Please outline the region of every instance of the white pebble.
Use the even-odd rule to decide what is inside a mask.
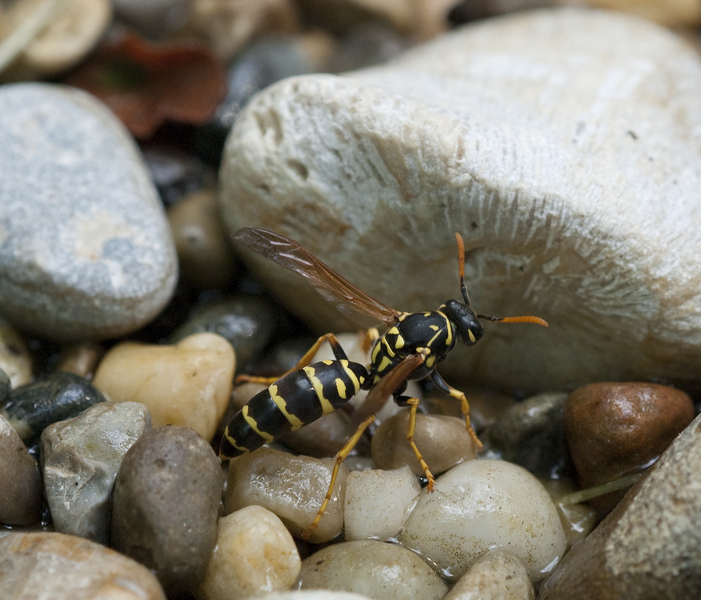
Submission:
[[[391,471],[375,470],[350,472],[347,478],[344,508],[345,540],[374,539],[390,540],[398,535],[416,501],[420,491],[419,483],[409,467],[405,467]]]
[[[217,544],[211,558],[204,580],[194,593],[197,600],[234,600],[258,595],[263,592],[286,591],[292,586],[301,568],[301,560],[292,537],[278,517],[266,509],[259,506],[249,506],[219,519]]]
[[[566,536],[556,509],[544,487],[534,476],[520,466],[500,460],[471,460],[457,466],[437,479],[433,493],[423,493],[399,537],[399,541],[436,564],[445,579],[456,581],[483,554],[493,548],[505,548],[518,557],[524,564],[532,581],[538,581],[545,577],[562,556],[566,548]]]

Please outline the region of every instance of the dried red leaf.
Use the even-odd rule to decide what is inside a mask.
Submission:
[[[184,42],[164,44],[151,43],[128,31],[115,41],[106,42],[81,66],[67,78],[66,83],[83,89],[98,97],[112,109],[135,137],[148,138],[166,119],[193,124],[201,124],[210,120],[226,93],[226,70],[220,59],[206,47],[196,42]]]

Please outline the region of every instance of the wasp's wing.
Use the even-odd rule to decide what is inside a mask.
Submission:
[[[360,423],[366,418],[382,409],[389,397],[408,379],[415,369],[422,365],[425,359],[421,354],[411,354],[406,357],[386,375],[382,378],[371,388],[362,404],[355,411],[353,417],[354,421]]]
[[[278,264],[304,277],[325,299],[333,304],[345,315],[364,326],[381,324],[392,325],[397,321],[400,313],[376,300],[346,280],[293,240],[275,232],[256,228],[242,228],[233,234],[233,238]]]

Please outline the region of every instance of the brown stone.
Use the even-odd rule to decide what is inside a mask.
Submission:
[[[579,482],[583,488],[593,487],[632,473],[656,459],[691,421],[694,415],[693,403],[685,392],[664,385],[645,383],[623,383],[603,382],[586,385],[575,390],[567,399],[563,416],[565,433],[572,460],[576,468]],[[601,509],[610,509],[622,496],[624,492],[599,498],[594,504]]]

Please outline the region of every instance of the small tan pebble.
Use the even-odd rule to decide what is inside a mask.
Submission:
[[[662,2],[658,0],[588,0],[584,3],[592,7],[632,13],[671,28],[686,25],[698,26],[701,21],[701,0],[666,0]]]
[[[645,600],[649,599],[668,600],[701,598],[701,529],[698,525],[701,515],[701,415],[680,434],[658,460],[587,538],[567,553],[550,578],[541,585],[539,598],[543,600]]]
[[[83,342],[78,344],[65,347],[61,352],[55,370],[73,373],[81,377],[89,379],[93,376],[98,363],[105,353],[105,349],[99,344],[95,342]]]
[[[447,587],[430,566],[417,554],[400,545],[375,541],[351,541],[329,546],[310,556],[302,562],[302,568],[296,584],[302,589],[327,589],[364,594],[372,598],[381,598],[385,600],[438,600],[444,597]]]
[[[350,472],[347,479],[344,506],[345,540],[371,539],[390,540],[398,535],[417,499],[420,492],[420,487],[416,477],[407,466],[391,471],[375,470]]]
[[[111,22],[112,8],[110,0],[68,0],[63,3],[55,3],[51,14],[47,13],[46,24],[40,30],[37,36],[28,43],[9,70],[9,77],[15,79],[28,79],[44,77],[58,74],[77,64],[97,43]],[[47,4],[36,0],[24,0],[15,4],[8,17],[14,24],[13,29],[22,25],[46,8]]]
[[[221,336],[211,333],[202,333],[189,336],[173,346],[148,345],[125,341],[111,349],[105,356],[99,365],[93,381],[94,386],[117,402],[130,401],[142,403],[149,408],[154,428],[169,424],[180,425],[192,428],[210,442],[228,405],[236,362],[232,346]]]
[[[300,556],[292,537],[279,518],[271,512],[259,506],[249,506],[219,519],[217,541],[203,583],[193,592],[197,600],[236,600],[268,592],[289,590],[299,573],[301,566]]]
[[[178,255],[181,274],[190,283],[199,289],[206,289],[224,286],[233,279],[236,267],[233,250],[229,243],[220,218],[216,194],[216,190],[210,188],[199,190],[188,195],[179,202],[168,209],[168,217]]]
[[[525,567],[517,557],[505,550],[497,549],[488,552],[478,559],[453,587],[446,596],[444,600],[534,600],[534,590]]]
[[[683,391],[657,384],[602,382],[580,387],[570,394],[565,404],[563,421],[568,447],[577,472],[579,484],[584,488],[593,487],[632,473],[644,466],[661,454],[694,417],[694,406],[689,396]],[[602,510],[610,510],[626,491],[622,490],[593,500],[590,504]]]
[[[454,417],[417,414],[414,441],[433,474],[442,473],[461,461],[473,459],[477,456],[477,447],[467,431],[464,420]],[[424,471],[418,461],[406,437],[409,423],[410,409],[406,409],[378,426],[372,440],[372,456],[378,467],[384,469],[395,469],[407,464],[415,475],[423,475]]]
[[[254,37],[266,34],[294,33],[299,27],[299,16],[295,4],[289,0],[192,0],[189,22],[186,27],[186,33],[191,32],[207,42],[219,57],[228,62],[250,42]]]
[[[12,388],[29,383],[31,379],[32,371],[32,360],[26,343],[21,335],[8,323],[4,319],[0,318],[0,367],[8,376],[10,380]]]
[[[0,523],[11,525],[31,525],[39,522],[41,517],[43,486],[36,460],[31,456],[18,434],[6,419],[0,416],[0,483]]]
[[[225,501],[225,512],[229,514],[250,505],[263,506],[277,515],[294,536],[298,537],[312,523],[327,492],[334,463],[334,459],[319,459],[303,456],[296,456],[267,448],[260,448],[254,452],[232,459],[229,466],[229,476]],[[343,501],[348,469],[341,465],[332,496],[322,519],[310,539],[311,543],[320,543],[328,541],[340,534],[343,526]]]
[[[17,600],[35,600],[48,597],[52,600],[90,600],[94,599],[127,600],[167,600],[157,579],[148,569],[137,562],[115,551],[93,542],[78,537],[52,532],[35,533],[16,533],[0,538],[0,589],[2,598]]]
[[[419,553],[434,564],[445,579],[452,581],[459,579],[476,560],[489,549],[498,547],[507,548],[523,562],[532,581],[543,579],[562,556],[566,548],[566,537],[556,509],[546,490],[536,478],[523,468],[505,461],[482,459],[467,461],[455,467],[437,479],[433,493],[423,492],[398,539],[401,543]]]

